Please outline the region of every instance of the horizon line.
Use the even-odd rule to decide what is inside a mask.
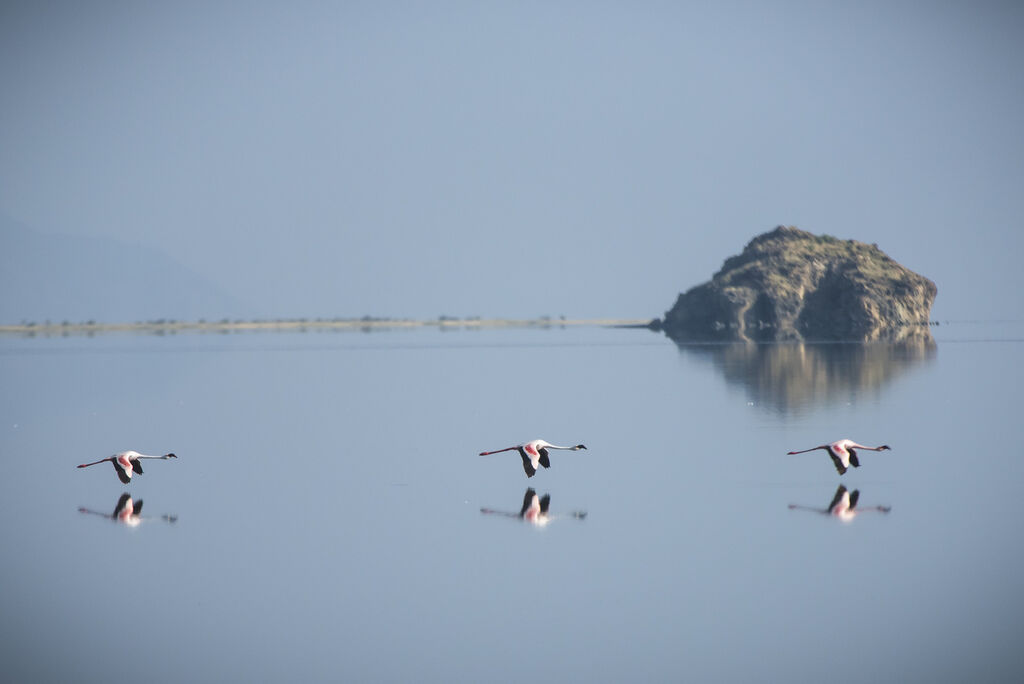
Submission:
[[[363,331],[435,327],[452,329],[461,328],[539,328],[601,326],[606,327],[648,327],[654,319],[650,318],[573,318],[544,316],[536,318],[521,319],[473,317],[465,318],[442,316],[432,319],[395,319],[364,316],[356,319],[235,319],[184,321],[172,319],[159,319],[144,322],[120,323],[85,322],[37,323],[33,322],[0,326],[0,335],[49,336],[91,335],[96,333],[141,332],[161,334],[185,332],[230,332],[330,330],[356,330]]]

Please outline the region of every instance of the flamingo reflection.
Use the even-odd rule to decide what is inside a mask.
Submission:
[[[570,517],[576,519],[583,519],[588,514],[584,511],[573,511],[561,516],[553,516],[549,514],[550,494],[539,497],[533,488],[528,488],[525,493],[521,509],[518,513],[502,511],[486,508],[481,508],[481,513],[498,515],[513,518],[518,518],[526,522],[539,527],[544,527],[553,519],[557,517]]]
[[[845,523],[853,520],[858,514],[868,511],[887,513],[891,510],[891,506],[877,506],[857,508],[859,497],[859,490],[848,491],[844,485],[839,485],[831,502],[827,508],[823,509],[795,504],[789,504],[789,510],[805,510],[815,512],[834,517]]]
[[[145,520],[150,520],[155,518],[143,518],[141,514],[143,503],[141,499],[135,502],[129,493],[124,493],[120,497],[112,514],[108,514],[82,507],[78,508],[80,513],[94,515],[112,520],[130,527],[135,527]],[[178,516],[168,515],[162,515],[159,519],[172,523],[176,522]]]

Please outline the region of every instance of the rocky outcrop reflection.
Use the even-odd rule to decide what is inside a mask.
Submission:
[[[846,523],[850,522],[859,514],[865,512],[871,512],[890,513],[891,506],[876,505],[858,508],[860,494],[859,490],[848,491],[845,486],[839,485],[828,507],[824,508],[818,508],[796,504],[789,504],[789,510],[801,510],[814,512],[832,517]]]
[[[80,513],[98,516],[131,527],[135,527],[147,520],[160,520],[171,523],[176,522],[178,516],[170,515],[164,515],[157,517],[142,517],[143,500],[134,501],[130,494],[124,493],[119,498],[112,514],[97,511],[84,507],[78,509]]]
[[[876,392],[908,370],[933,360],[936,353],[936,345],[930,341],[897,343],[882,342],[866,343],[782,343],[678,344],[682,353],[707,359],[722,373],[729,384],[742,386],[754,404],[785,413],[798,412],[814,406],[851,402],[866,393]]]
[[[587,514],[583,511],[574,511],[558,516],[553,516],[549,512],[551,498],[549,494],[539,497],[533,488],[528,488],[525,493],[522,505],[519,512],[504,511],[487,508],[480,508],[481,513],[519,519],[537,527],[543,527],[557,517],[567,517],[577,519],[584,519]]]

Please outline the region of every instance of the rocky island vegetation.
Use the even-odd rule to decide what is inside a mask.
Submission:
[[[929,326],[930,310],[937,291],[935,283],[894,261],[875,245],[815,234],[792,227],[780,226],[751,240],[741,254],[729,258],[710,281],[682,293],[663,319],[651,323],[677,341],[768,341],[841,340],[845,341],[906,340],[932,341]]]

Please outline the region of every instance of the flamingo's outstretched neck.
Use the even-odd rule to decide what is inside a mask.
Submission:
[[[808,449],[796,451],[787,452],[787,455],[793,455],[812,451],[822,449],[826,449],[830,448],[826,445],[822,445]]]

